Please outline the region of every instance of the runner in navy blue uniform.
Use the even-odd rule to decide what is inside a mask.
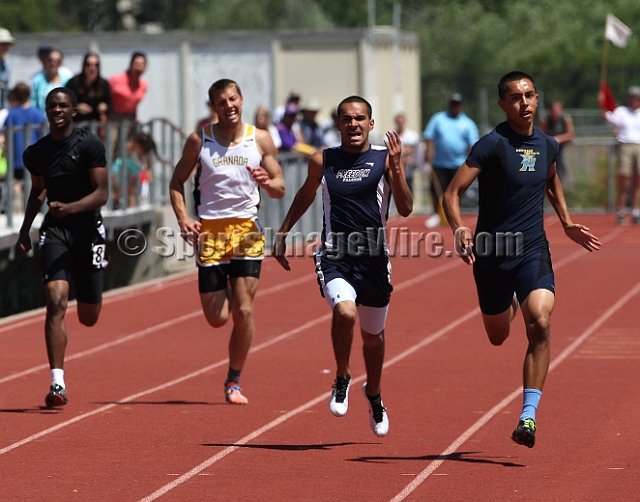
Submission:
[[[513,441],[531,448],[535,444],[536,412],[549,365],[550,316],[554,306],[555,294],[554,274],[543,224],[544,199],[545,193],[563,225],[566,235],[589,251],[599,250],[601,243],[584,225],[572,223],[556,168],[559,143],[532,125],[538,102],[538,96],[532,77],[522,72],[511,72],[503,77],[498,85],[499,105],[506,114],[506,120],[477,142],[445,193],[444,199],[445,211],[455,236],[456,249],[466,263],[472,264],[485,329],[492,345],[501,345],[508,337],[512,320],[519,304],[524,318],[529,345],[525,358],[523,374],[523,407],[519,423],[512,435]],[[460,210],[459,199],[476,177],[479,184],[479,212],[475,236],[464,224]]]
[[[413,200],[405,176],[405,168],[401,158],[401,142],[395,130],[386,133],[385,148],[369,145],[368,136],[374,126],[371,107],[367,101],[355,95],[343,100],[338,107],[339,129],[342,146],[315,153],[310,159],[306,181],[298,192],[276,237],[273,254],[285,269],[290,269],[286,254],[285,236],[313,202],[318,187],[322,185],[324,224],[321,244],[314,254],[318,279],[322,294],[333,310],[331,334],[337,370],[329,407],[334,416],[343,416],[347,411],[351,374],[349,362],[356,316],[360,324],[367,378],[363,388],[369,407],[369,423],[374,433],[381,437],[388,432],[389,424],[388,417],[380,395],[380,384],[384,355],[384,330],[392,286],[390,278],[391,269],[386,246],[386,224],[391,193],[401,216],[409,216],[413,207]]]
[[[107,265],[105,234],[99,209],[108,199],[108,179],[104,147],[98,137],[73,125],[73,117],[76,113],[77,98],[71,89],[55,88],[46,97],[46,112],[51,132],[26,150],[23,156],[25,167],[31,172],[32,186],[16,248],[24,252],[31,250],[29,230],[45,199],[48,199],[48,212],[40,229],[40,245],[43,281],[46,298],[45,336],[51,373],[51,388],[45,399],[48,408],[68,403],[64,378],[64,358],[67,341],[65,318],[69,293],[69,282],[73,276],[77,291],[77,312],[79,320],[83,325],[92,326],[97,322],[102,303],[103,268]]]

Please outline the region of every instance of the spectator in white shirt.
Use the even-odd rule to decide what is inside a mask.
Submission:
[[[616,207],[618,224],[623,225],[627,224],[626,215],[626,205],[629,187],[631,187],[632,222],[636,225],[640,224],[639,188],[640,182],[640,86],[631,86],[628,91],[628,106],[620,106],[611,111],[604,111],[604,117],[607,122],[615,127],[615,132],[619,145],[619,156],[617,182],[617,196]]]

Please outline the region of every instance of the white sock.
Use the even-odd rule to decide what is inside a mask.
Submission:
[[[66,388],[64,381],[64,371],[63,369],[59,369],[55,368],[57,369],[51,369],[51,385],[57,385],[63,386],[61,387]]]
[[[632,210],[632,215],[635,217],[640,217],[640,209],[636,209],[638,208]]]

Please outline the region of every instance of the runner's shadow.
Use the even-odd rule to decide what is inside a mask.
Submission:
[[[28,414],[28,413],[51,414],[56,414],[61,410],[56,409],[52,409],[42,406],[37,407],[29,408],[4,409],[0,409],[0,413],[23,413]]]
[[[173,400],[168,400],[164,401],[138,401],[116,402],[100,402],[94,403],[105,405],[109,404],[130,405],[220,405],[227,404],[224,402],[211,402],[195,401]]]
[[[221,447],[225,448],[230,447],[273,450],[288,451],[304,451],[315,450],[328,451],[334,448],[339,447],[356,445],[379,444],[376,443],[344,442],[342,443],[312,444],[293,444],[289,445],[277,444],[236,444],[232,443],[226,444],[219,443],[203,444],[203,446],[210,447]]]
[[[412,460],[423,461],[434,461],[438,460],[445,461],[452,461],[483,464],[500,465],[506,467],[526,467],[526,465],[507,461],[492,460],[491,458],[480,458],[468,457],[468,455],[474,455],[482,452],[455,452],[448,455],[429,455],[414,457],[361,457],[350,459],[348,461],[357,462],[382,463],[389,463],[393,461],[403,460],[414,461]]]

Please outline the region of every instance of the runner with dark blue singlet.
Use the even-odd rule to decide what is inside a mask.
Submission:
[[[501,345],[509,335],[511,322],[520,304],[529,343],[524,363],[523,378],[523,407],[519,423],[512,435],[513,441],[531,448],[535,445],[536,413],[549,365],[550,318],[555,299],[555,284],[550,254],[543,223],[545,194],[558,215],[567,236],[589,251],[599,250],[601,243],[584,225],[572,223],[556,168],[558,143],[533,125],[538,102],[538,95],[532,78],[524,72],[515,71],[503,76],[498,85],[499,105],[506,114],[506,120],[478,141],[452,181],[444,195],[444,208],[454,234],[456,249],[465,263],[472,264],[484,326],[492,345]],[[475,235],[463,222],[458,201],[476,177],[479,185],[479,211]]]
[[[413,209],[413,199],[406,181],[404,165],[401,156],[401,142],[397,133],[392,131],[386,133],[386,149],[369,145],[368,136],[374,125],[371,107],[367,101],[355,95],[342,101],[338,107],[338,127],[341,137],[341,146],[315,153],[310,159],[307,178],[298,192],[276,237],[273,255],[286,270],[291,269],[285,255],[285,237],[313,202],[318,187],[322,186],[324,221],[321,244],[314,254],[317,275],[322,295],[333,311],[331,334],[337,369],[332,393],[329,402],[329,409],[336,416],[343,416],[348,410],[348,396],[351,380],[349,361],[356,316],[360,322],[367,379],[363,387],[369,409],[369,424],[375,435],[382,437],[388,433],[389,420],[380,395],[380,383],[384,358],[384,331],[390,296],[392,291],[390,276],[391,269],[386,246],[386,225],[391,194],[401,215],[408,216]]]

